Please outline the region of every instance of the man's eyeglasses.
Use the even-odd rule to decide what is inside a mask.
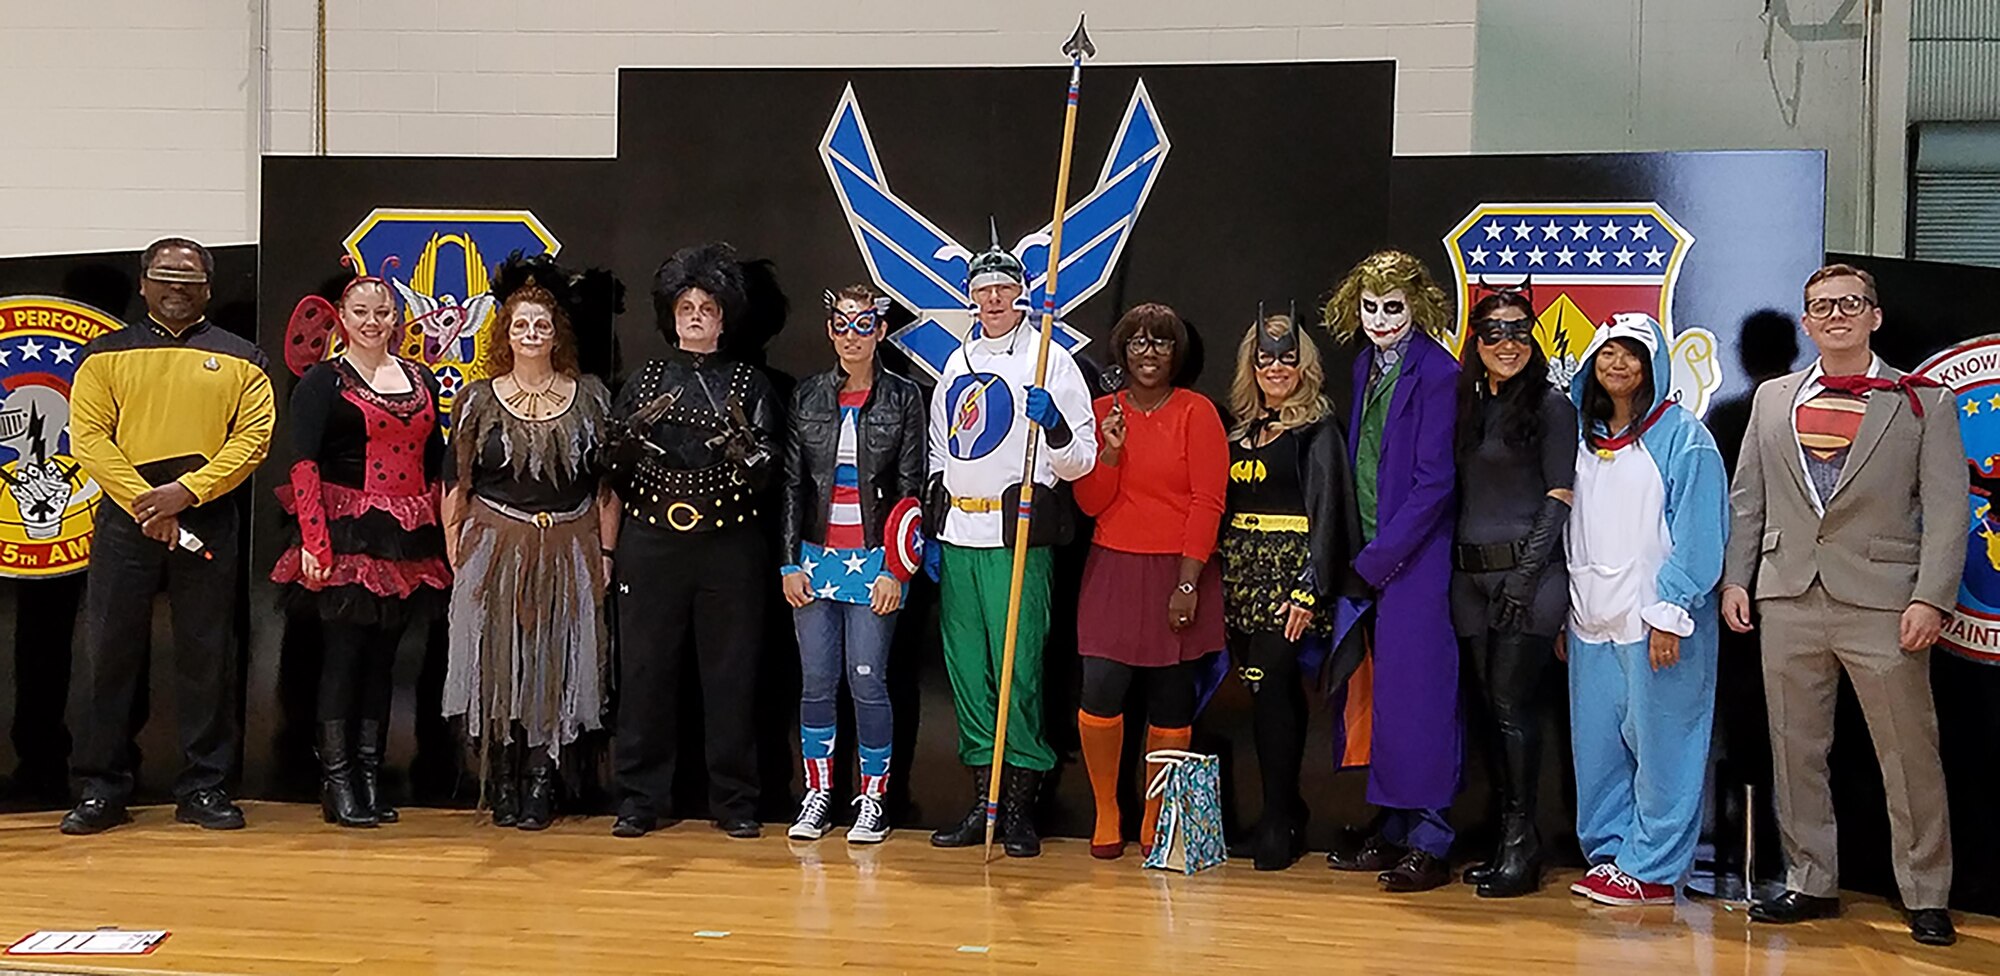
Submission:
[[[1277,355],[1262,351],[1258,351],[1255,355],[1255,364],[1257,369],[1262,370],[1280,364],[1290,367],[1297,367],[1300,361],[1299,354],[1296,350]]]
[[[1135,335],[1126,340],[1125,348],[1128,354],[1135,355],[1151,352],[1163,354],[1170,354],[1175,346],[1175,340],[1171,337]]]
[[[829,325],[834,335],[845,335],[851,332],[864,337],[873,335],[876,331],[879,320],[878,312],[872,308],[852,313],[844,313],[837,310],[829,312]]]
[[[1824,297],[1812,299],[1805,303],[1806,316],[1813,319],[1826,319],[1833,316],[1836,309],[1842,316],[1855,316],[1876,305],[1876,301],[1862,294],[1850,294],[1834,297]]]
[[[1474,324],[1473,331],[1481,345],[1491,347],[1510,341],[1532,346],[1534,324],[1532,320],[1524,318],[1515,320],[1485,320]]]

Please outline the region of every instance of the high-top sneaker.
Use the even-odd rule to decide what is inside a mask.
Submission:
[[[831,824],[830,815],[831,796],[824,789],[809,789],[802,800],[799,814],[796,820],[787,831],[786,837],[796,840],[816,840],[824,836]]]
[[[876,844],[886,839],[890,832],[881,798],[878,794],[864,793],[855,797],[853,803],[858,807],[854,822],[847,832],[846,839],[850,844]]]

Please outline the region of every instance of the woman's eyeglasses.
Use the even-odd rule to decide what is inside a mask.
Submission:
[[[1855,316],[1876,305],[1874,300],[1859,294],[1851,294],[1835,297],[1826,297],[1811,299],[1805,303],[1806,316],[1813,319],[1827,319],[1833,316],[1836,309],[1843,316]]]
[[[1136,355],[1150,352],[1164,354],[1171,353],[1175,346],[1175,340],[1170,337],[1135,335],[1126,340],[1125,347],[1128,354]]]
[[[1489,347],[1496,346],[1509,341],[1531,346],[1533,342],[1534,321],[1524,318],[1516,320],[1485,320],[1474,324],[1473,329],[1480,344]]]

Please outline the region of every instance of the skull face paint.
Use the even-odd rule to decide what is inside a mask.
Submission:
[[[1379,348],[1391,348],[1411,332],[1412,316],[1405,291],[1399,288],[1380,295],[1363,288],[1359,300],[1361,325],[1369,340]]]

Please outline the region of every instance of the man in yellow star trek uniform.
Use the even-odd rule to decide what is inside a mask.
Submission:
[[[276,417],[265,358],[255,345],[212,324],[205,316],[214,261],[207,249],[192,241],[168,237],[144,252],[140,290],[149,311],[146,320],[92,340],[85,348],[71,390],[70,440],[73,457],[104,491],[109,503],[99,503],[85,595],[86,638],[75,684],[81,703],[71,764],[82,800],[61,822],[64,834],[92,834],[123,823],[134,784],[134,724],[149,653],[153,597],[164,586],[171,604],[175,649],[172,678],[184,765],[174,787],[177,820],[211,829],[240,829],[244,817],[223,789],[235,763],[240,736],[234,700],[237,658],[232,624],[237,596],[238,507],[229,495],[265,457]]]

